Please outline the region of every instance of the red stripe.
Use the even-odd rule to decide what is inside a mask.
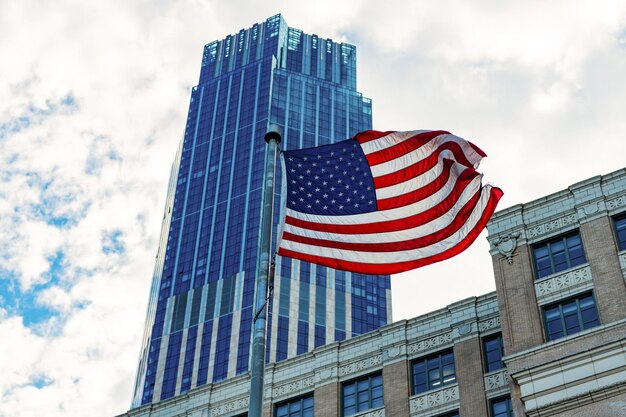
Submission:
[[[354,139],[355,139],[361,144],[383,137],[395,132],[396,131],[381,131],[370,130],[362,132],[355,135]]]
[[[474,242],[484,228],[491,217],[503,193],[499,188],[492,188],[488,203],[479,221],[463,240],[456,245],[449,249],[433,256],[404,262],[387,264],[373,264],[353,262],[324,257],[314,256],[280,248],[278,252],[279,255],[303,260],[337,269],[359,273],[385,275],[403,272],[450,258],[462,252]]]
[[[445,239],[457,231],[463,226],[475,208],[481,194],[481,190],[478,190],[475,194],[459,211],[451,223],[445,227],[430,234],[420,237],[403,241],[379,243],[354,243],[323,239],[312,238],[293,234],[288,232],[284,232],[282,239],[296,242],[313,246],[333,248],[353,251],[374,252],[392,252],[410,250],[421,248],[435,243]]]
[[[415,135],[384,149],[371,153],[366,156],[369,164],[371,166],[377,165],[398,158],[415,150],[423,146],[437,137],[444,134],[449,134],[449,132],[443,131],[430,131]]]
[[[468,143],[477,153],[483,157],[483,158],[487,156],[485,152],[480,149],[479,147],[468,141]]]
[[[303,220],[288,216],[285,217],[285,223],[298,227],[323,232],[346,234],[364,234],[396,231],[414,227],[427,223],[439,217],[455,205],[463,191],[475,176],[473,170],[469,168],[462,172],[449,195],[439,203],[424,211],[405,218],[380,222],[344,225],[329,223],[320,223]],[[465,174],[469,170],[471,175]]]
[[[468,161],[459,145],[454,142],[445,142],[431,153],[428,157],[421,160],[413,164],[394,172],[373,178],[375,188],[382,188],[401,183],[409,180],[418,176],[432,168],[439,160],[439,154],[445,150],[449,150],[454,154],[456,161],[467,167],[473,167],[473,165]]]
[[[422,200],[434,194],[447,184],[450,176],[450,168],[455,162],[449,159],[445,159],[443,162],[443,170],[439,176],[433,181],[428,183],[422,187],[407,193],[400,195],[377,200],[377,210],[386,210],[405,206]],[[475,171],[474,175],[479,175]],[[465,174],[466,170],[461,175]]]

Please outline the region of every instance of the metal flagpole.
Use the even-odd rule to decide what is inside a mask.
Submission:
[[[268,295],[268,278],[270,271],[270,254],[272,243],[272,226],[274,199],[274,188],[275,168],[278,145],[281,140],[281,128],[277,125],[271,123],[265,137],[268,147],[266,152],[265,181],[263,188],[263,203],[261,217],[260,255],[256,294],[251,366],[250,391],[248,417],[261,417],[263,401],[266,330],[266,315]]]

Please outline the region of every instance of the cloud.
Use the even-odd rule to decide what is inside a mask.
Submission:
[[[375,129],[445,128],[476,142],[490,155],[481,166],[487,178],[506,190],[502,208],[559,190],[574,182],[624,166],[626,122],[623,118],[626,19],[624,2],[552,2],[421,2],[399,0],[388,6],[371,0],[338,2],[248,1],[217,2],[194,0],[183,2],[112,1],[100,4],[69,0],[53,4],[37,0],[0,3],[0,55],[7,64],[0,66],[0,226],[0,341],[0,417],[110,415],[124,412],[130,404],[151,276],[159,236],[169,171],[178,142],[184,132],[190,89],[197,81],[203,45],[282,11],[289,25],[326,37],[358,44],[358,89],[373,100]],[[490,260],[484,240],[456,259],[393,278],[394,318],[411,317],[465,297],[494,289]],[[430,295],[415,304],[415,293]]]

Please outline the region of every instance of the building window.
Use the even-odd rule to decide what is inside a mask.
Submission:
[[[483,343],[485,359],[485,372],[490,372],[498,370],[504,368],[504,364],[502,358],[504,355],[502,334],[496,334],[496,335],[490,336],[483,339]]]
[[[626,250],[626,213],[624,213],[614,218],[614,222],[616,233],[618,247],[620,251]]]
[[[287,401],[276,406],[275,411],[275,417],[314,417],[314,405],[313,394],[310,395]]]
[[[421,359],[412,362],[412,381],[413,395],[421,393],[430,390],[439,388],[445,385],[451,384],[456,382],[454,359],[452,349]]]
[[[343,416],[347,417],[363,411],[383,406],[383,382],[382,373],[371,375],[355,380],[344,383],[342,387],[342,396],[343,400],[342,404],[343,412]]]
[[[541,278],[576,266],[586,262],[581,240],[580,235],[577,231],[574,233],[565,235],[537,244],[533,246],[533,252],[537,278]]]
[[[543,311],[546,330],[547,340],[553,340],[585,330],[599,325],[599,319],[594,299],[592,294],[585,294],[575,298],[566,300],[561,302],[544,307]]]
[[[502,398],[495,399],[490,401],[490,410],[491,412],[490,417],[512,417],[514,416],[510,397],[506,397]]]
[[[459,417],[459,412],[460,411],[456,410],[455,411],[448,413],[440,415],[434,416],[437,417]]]

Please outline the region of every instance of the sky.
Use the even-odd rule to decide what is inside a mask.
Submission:
[[[391,0],[293,1],[86,1],[0,0],[0,313],[0,417],[112,416],[126,411],[130,404],[171,165],[184,130],[191,89],[198,80],[203,45],[281,12],[291,27],[357,46],[357,88],[373,101],[373,127],[378,130],[445,129],[474,142],[489,155],[480,164],[486,180],[505,190],[498,209],[533,200],[590,177],[626,167],[626,1]],[[392,277],[393,319],[407,319],[495,289],[485,232],[470,249],[451,260]]]

